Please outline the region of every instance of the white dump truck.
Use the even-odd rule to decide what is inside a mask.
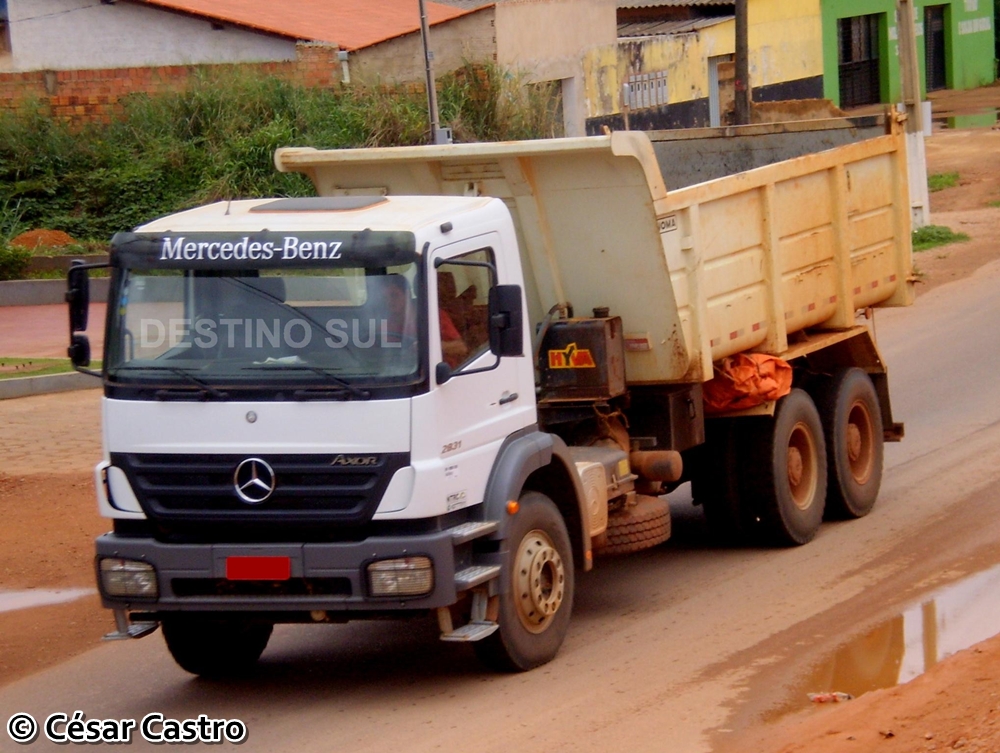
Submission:
[[[524,671],[554,658],[568,629],[577,576],[606,554],[657,546],[671,535],[667,492],[689,479],[711,527],[723,536],[798,545],[811,540],[826,514],[862,517],[875,503],[881,478],[883,442],[903,435],[892,416],[885,365],[860,311],[912,302],[910,222],[903,136],[893,133],[669,192],[647,135],[624,131],[594,138],[355,150],[282,149],[274,157],[279,170],[306,173],[318,197],[220,202],[155,220],[113,239],[103,364],[103,461],[95,468],[99,507],[114,529],[97,540],[96,570],[102,601],[116,616],[116,637],[139,637],[160,626],[176,662],[195,674],[220,675],[243,670],[258,660],[276,623],[325,623],[435,614],[445,641],[470,642],[489,667]],[[791,376],[783,397],[761,395],[754,405],[705,414],[705,386],[732,378],[726,360],[742,354],[774,355]],[[81,370],[89,364],[87,266],[70,270],[71,356]]]

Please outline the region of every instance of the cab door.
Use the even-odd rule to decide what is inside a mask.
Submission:
[[[417,470],[418,487],[411,502],[435,515],[480,503],[500,445],[511,434],[536,422],[533,373],[529,356],[498,358],[489,349],[487,304],[491,286],[507,281],[497,233],[490,233],[436,248],[428,258],[429,340],[431,391],[413,400],[413,423],[412,461]]]

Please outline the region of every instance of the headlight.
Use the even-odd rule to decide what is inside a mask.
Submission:
[[[154,599],[158,597],[158,587],[155,569],[152,565],[144,562],[112,558],[105,558],[100,560],[99,566],[102,590],[109,596]]]
[[[369,565],[367,569],[370,592],[373,596],[407,596],[427,594],[433,589],[433,565],[429,557],[417,556],[377,561]]]

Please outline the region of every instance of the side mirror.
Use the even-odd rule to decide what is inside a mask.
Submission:
[[[91,350],[89,340],[87,336],[82,334],[71,334],[71,342],[68,351],[68,355],[74,367],[86,367],[90,365],[91,355]]]
[[[92,371],[86,368],[90,364],[91,350],[88,337],[84,334],[79,334],[87,329],[90,297],[89,290],[89,269],[108,267],[108,263],[88,264],[75,260],[67,273],[67,290],[65,297],[69,307],[70,344],[67,352],[72,364],[78,371],[100,377],[100,372]]]
[[[71,334],[86,330],[88,323],[89,299],[89,283],[88,268],[83,266],[78,262],[74,262],[67,273],[67,290],[65,298],[69,306],[69,324]]]
[[[489,325],[489,340],[491,352],[499,357],[523,356],[523,334],[522,291],[520,285],[496,285],[490,289],[488,303]]]

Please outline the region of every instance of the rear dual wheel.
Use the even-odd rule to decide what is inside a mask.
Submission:
[[[822,422],[813,400],[802,389],[793,389],[790,394],[778,401],[774,418],[760,425],[759,431],[747,435],[747,448],[741,497],[756,514],[758,528],[765,539],[778,545],[800,545],[812,540],[822,522],[827,490],[827,455]]]
[[[773,419],[719,419],[712,422],[693,484],[695,499],[703,505],[709,527],[717,537],[729,543],[741,543],[752,535],[782,545],[804,544],[813,538],[824,517],[855,518],[868,514],[877,500],[883,471],[884,440],[880,404],[871,378],[859,368],[848,368],[821,383],[813,390],[815,400],[798,388],[778,402]]]
[[[850,368],[839,372],[816,389],[816,401],[822,418],[830,471],[830,480],[827,498],[827,516],[835,518],[857,518],[868,514],[873,507],[879,493],[883,470],[884,440],[880,406],[874,386],[869,376],[859,368]]]
[[[702,506],[709,532],[714,539],[725,545],[739,545],[747,542],[753,529],[754,517],[741,497],[740,486],[741,421],[737,419],[714,419],[706,423],[706,440],[693,457],[692,494],[696,502]]]

